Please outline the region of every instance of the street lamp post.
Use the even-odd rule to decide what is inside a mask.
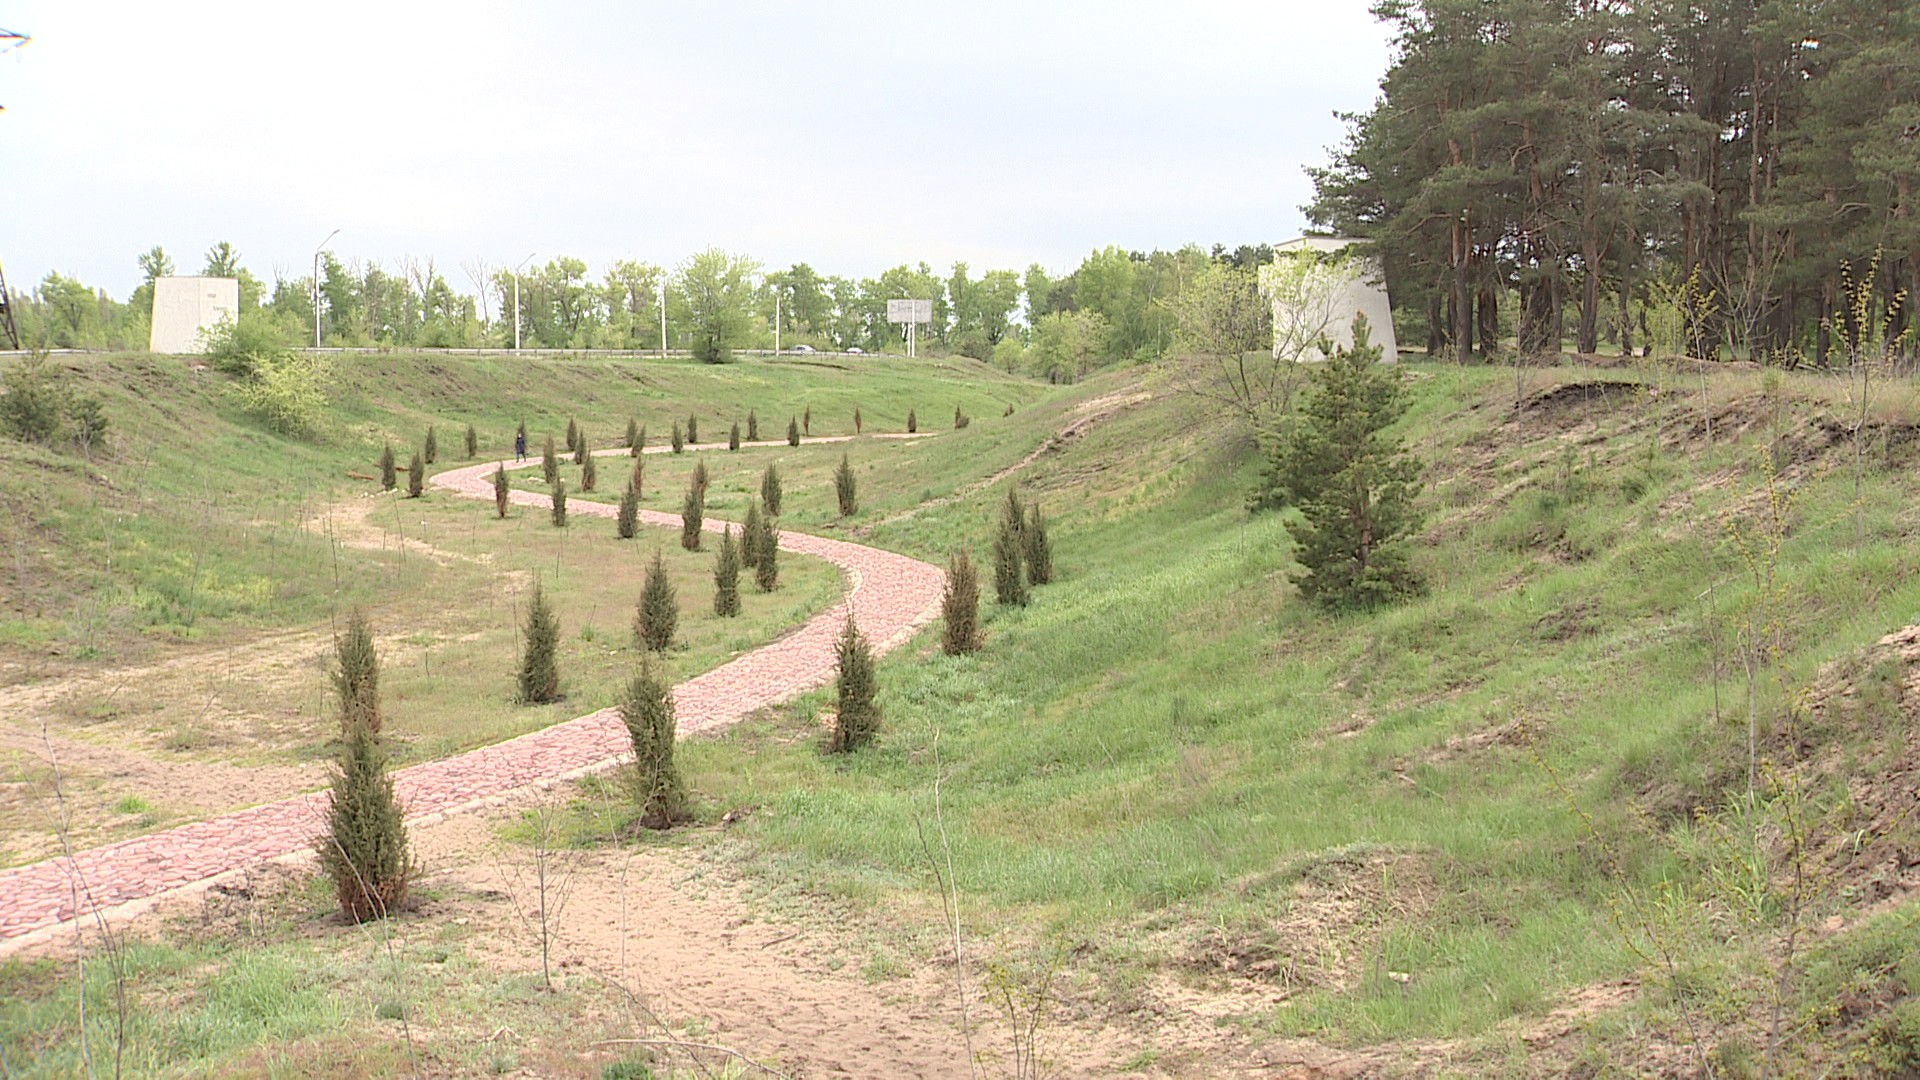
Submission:
[[[341,230],[336,227],[320,244],[314,253],[312,287],[312,303],[314,327],[314,348],[319,349],[322,343],[321,335],[320,286],[320,256],[325,247]]]
[[[521,347],[521,323],[520,290],[519,284],[521,271],[530,260],[535,257],[535,253],[531,253],[514,269],[514,292],[513,296],[514,316],[514,348],[517,353]]]

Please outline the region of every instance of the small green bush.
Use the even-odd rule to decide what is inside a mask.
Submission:
[[[942,601],[943,628],[942,649],[948,655],[960,655],[977,651],[982,645],[978,614],[980,588],[977,573],[967,552],[963,549],[954,556],[948,568]]]
[[[677,727],[671,691],[665,680],[656,676],[650,663],[643,658],[640,673],[629,683],[618,710],[628,731],[636,762],[636,796],[641,808],[640,824],[648,829],[663,830],[687,818],[685,789],[674,760]]]
[[[616,534],[621,539],[632,539],[636,534],[639,497],[634,487],[630,483],[622,494],[616,517]]]
[[[395,457],[391,443],[383,444],[383,448],[378,464],[383,491],[390,491],[395,489],[397,485],[397,471]]]
[[[697,417],[690,414],[687,424],[686,440],[689,445],[697,445],[699,442]]]
[[[510,485],[502,464],[497,466],[494,478],[494,497],[497,518],[503,519],[507,516],[507,512],[510,501]]]
[[[743,524],[740,547],[740,558],[743,566],[749,568],[756,567],[759,556],[759,545],[762,528],[762,516],[759,502],[750,499],[748,511]]]
[[[787,441],[790,446],[795,447],[800,446],[801,435],[799,426],[797,421],[790,417],[790,420],[787,431]]]
[[[756,586],[763,592],[771,592],[778,587],[778,539],[769,516],[761,516],[759,534],[753,541],[757,551],[754,565]]]
[[[468,424],[465,429],[464,438],[464,451],[466,460],[471,460],[477,457],[478,451],[478,437],[476,429],[472,424]]]
[[[423,456],[420,451],[414,451],[408,467],[407,494],[409,498],[419,498],[423,493],[425,470]]]
[[[681,454],[684,450],[686,442],[680,423],[676,420],[673,425],[670,444],[673,454]]]
[[[597,482],[597,470],[593,454],[587,454],[581,466],[581,491],[586,492],[591,492],[595,490]]]
[[[1009,517],[1003,516],[994,543],[996,598],[999,604],[1005,606],[1024,606],[1029,603],[1030,595],[1022,564],[1023,542],[1019,531]]]
[[[837,711],[831,746],[834,752],[845,753],[855,751],[871,743],[877,732],[881,716],[876,697],[874,662],[869,644],[850,615],[836,647],[837,668],[836,673]]]
[[[914,410],[910,408],[907,420],[906,432],[910,433],[917,433],[917,414]]]
[[[761,485],[761,499],[765,504],[767,513],[777,517],[781,512],[783,493],[782,482],[776,465],[769,463],[763,474]]]
[[[730,451],[739,451],[741,444],[741,429],[738,422],[734,422],[731,427],[729,435],[728,447]]]
[[[579,430],[574,418],[570,417],[567,426],[565,440],[566,449],[570,453],[577,453],[580,441]]]
[[[1054,572],[1050,541],[1038,502],[1030,510],[1022,536],[1024,543],[1023,558],[1026,564],[1029,585],[1040,586],[1052,583]]]
[[[560,628],[557,618],[546,601],[537,579],[530,598],[528,613],[523,635],[523,651],[518,680],[518,700],[525,705],[553,702],[560,697],[560,682],[557,659]]]
[[[629,448],[631,452],[638,452],[642,444],[636,419],[630,417],[626,429],[624,440],[624,445]]]
[[[635,457],[628,485],[637,500],[644,497],[645,463],[645,457]]]
[[[851,468],[848,456],[843,453],[842,461],[837,468],[834,475],[835,489],[839,512],[842,517],[852,516],[858,509],[855,478]]]
[[[853,420],[856,434],[861,434],[863,430],[863,420],[860,408],[856,405],[853,416]]]
[[[564,479],[556,479],[550,493],[551,503],[551,509],[550,513],[552,524],[556,527],[565,527],[567,523],[567,493]]]
[[[557,451],[553,437],[550,435],[545,438],[542,453],[542,461],[543,479],[550,486],[558,482],[559,478],[559,465]]]
[[[648,568],[634,623],[636,639],[644,650],[661,653],[671,646],[677,627],[678,611],[676,593],[668,578],[662,553],[657,549],[654,558]]]
[[[423,443],[422,455],[426,464],[432,464],[436,462],[437,454],[437,441],[435,427],[430,424],[427,429]]]
[[[383,723],[379,686],[379,662],[370,623],[363,609],[355,607],[350,613],[345,631],[335,638],[335,663],[331,672],[334,689],[339,698],[341,731],[344,736],[356,725],[365,726],[375,737],[381,733]]]
[[[757,411],[750,409],[747,421],[747,439],[751,442],[756,442],[760,440],[757,415]]]
[[[804,408],[802,423],[803,430],[807,436],[811,437],[811,406],[809,405]]]
[[[290,437],[307,437],[319,432],[325,423],[328,403],[327,390],[332,370],[323,358],[306,354],[285,354],[262,361],[249,376],[232,386],[229,393],[242,409],[259,417],[271,431]]]
[[[730,525],[723,532],[723,538],[714,571],[715,589],[714,609],[716,614],[723,617],[736,617],[740,612],[739,584],[740,560]]]

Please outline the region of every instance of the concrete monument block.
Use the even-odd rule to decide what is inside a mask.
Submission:
[[[180,354],[203,354],[206,350],[205,335],[223,320],[237,320],[239,313],[239,280],[232,278],[189,276],[168,276],[155,279],[149,350],[157,353]]]

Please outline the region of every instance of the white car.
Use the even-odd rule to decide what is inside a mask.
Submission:
[[[804,344],[798,344],[791,347],[788,351],[792,353],[801,354],[809,354],[815,351],[810,345]]]
[[[846,350],[849,354],[858,355],[862,355],[864,351],[859,346],[851,346]]]

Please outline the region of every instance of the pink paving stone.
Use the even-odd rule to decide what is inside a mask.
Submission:
[[[0,941],[24,935],[89,912],[148,897],[308,848],[324,826],[325,793],[308,793],[161,832],[0,872]],[[880,654],[897,647],[935,618],[945,577],[938,566],[854,543],[782,530],[779,535],[780,550],[819,557],[839,566],[849,582],[845,600],[787,635],[678,685],[674,691],[682,734],[716,731],[763,708],[828,682],[834,669],[834,644],[849,610]],[[451,813],[537,783],[610,765],[627,750],[627,737],[614,709],[603,710],[458,756],[408,767],[395,773],[396,792],[411,817]],[[492,499],[491,473],[505,462],[475,465],[435,475],[433,485],[465,497]],[[613,517],[617,508],[603,503],[575,501],[568,508],[578,516]],[[679,528],[679,515],[643,510],[640,518],[649,525]],[[542,506],[547,500],[535,493],[514,491],[512,502]],[[703,529],[717,533],[729,523],[709,518]],[[807,440],[813,443],[847,441],[845,436]],[[746,445],[782,446],[784,439]],[[718,449],[725,444],[704,444],[693,449]]]

